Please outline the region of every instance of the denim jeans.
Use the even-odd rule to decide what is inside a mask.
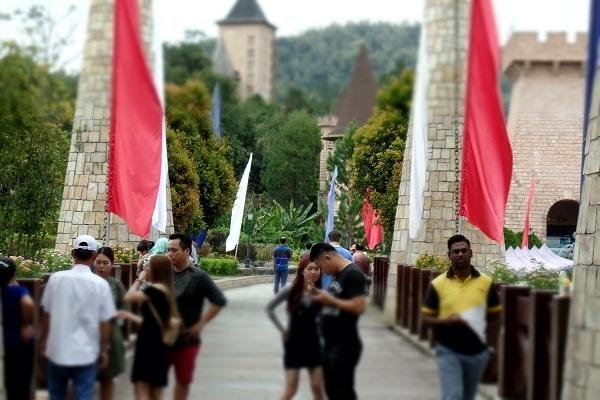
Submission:
[[[455,352],[441,345],[436,345],[436,353],[441,389],[441,400],[471,400],[475,399],[477,387],[482,377],[488,362],[490,354],[487,349],[478,354],[468,355]]]
[[[80,366],[61,366],[53,363],[49,359],[47,364],[48,380],[48,389],[50,396],[50,400],[64,400],[66,396],[69,380],[73,381],[74,394],[75,400],[92,400],[94,395],[94,390],[96,378],[96,364]]]
[[[354,388],[355,376],[355,371],[360,359],[362,351],[362,344],[359,342],[351,344],[338,344],[331,346],[325,346],[323,353],[322,367],[326,394],[329,400],[356,400],[358,397]]]
[[[283,271],[279,271],[275,270],[274,293],[277,294],[280,288],[284,287],[287,282],[288,275],[288,271],[287,269]]]

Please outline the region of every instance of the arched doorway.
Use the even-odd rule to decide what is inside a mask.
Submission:
[[[565,245],[573,242],[577,224],[579,205],[578,201],[570,200],[560,200],[552,205],[549,210],[547,216],[547,242],[549,247],[554,248],[559,248]]]

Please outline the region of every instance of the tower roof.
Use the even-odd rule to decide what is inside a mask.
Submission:
[[[237,0],[235,4],[225,19],[218,21],[218,25],[244,24],[253,23],[264,24],[276,30],[276,27],[267,20],[260,6],[256,0]]]
[[[376,104],[377,86],[373,71],[370,63],[367,49],[364,43],[360,49],[352,76],[346,89],[338,105],[336,113],[338,122],[336,128],[322,138],[328,140],[334,140],[343,136],[346,129],[353,121],[360,125],[364,124],[372,115]]]
[[[235,77],[235,71],[225,45],[222,40],[218,39],[216,47],[212,56],[213,70],[218,74],[228,77]]]

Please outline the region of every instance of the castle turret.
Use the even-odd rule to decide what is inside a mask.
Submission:
[[[243,100],[257,93],[266,100],[274,99],[276,46],[275,37],[276,27],[268,21],[256,0],[238,0],[225,19],[218,21],[220,40],[230,58],[233,68],[238,75],[240,80],[239,94]]]

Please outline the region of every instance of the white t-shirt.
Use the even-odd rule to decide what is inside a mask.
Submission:
[[[116,312],[110,288],[106,280],[92,273],[88,266],[77,264],[70,270],[58,272],[51,275],[44,290],[42,298],[42,307],[50,316],[50,322],[49,333],[46,348],[46,355],[53,363],[64,366],[79,366],[88,365],[96,362],[100,352],[100,322],[109,320],[114,317]]]

